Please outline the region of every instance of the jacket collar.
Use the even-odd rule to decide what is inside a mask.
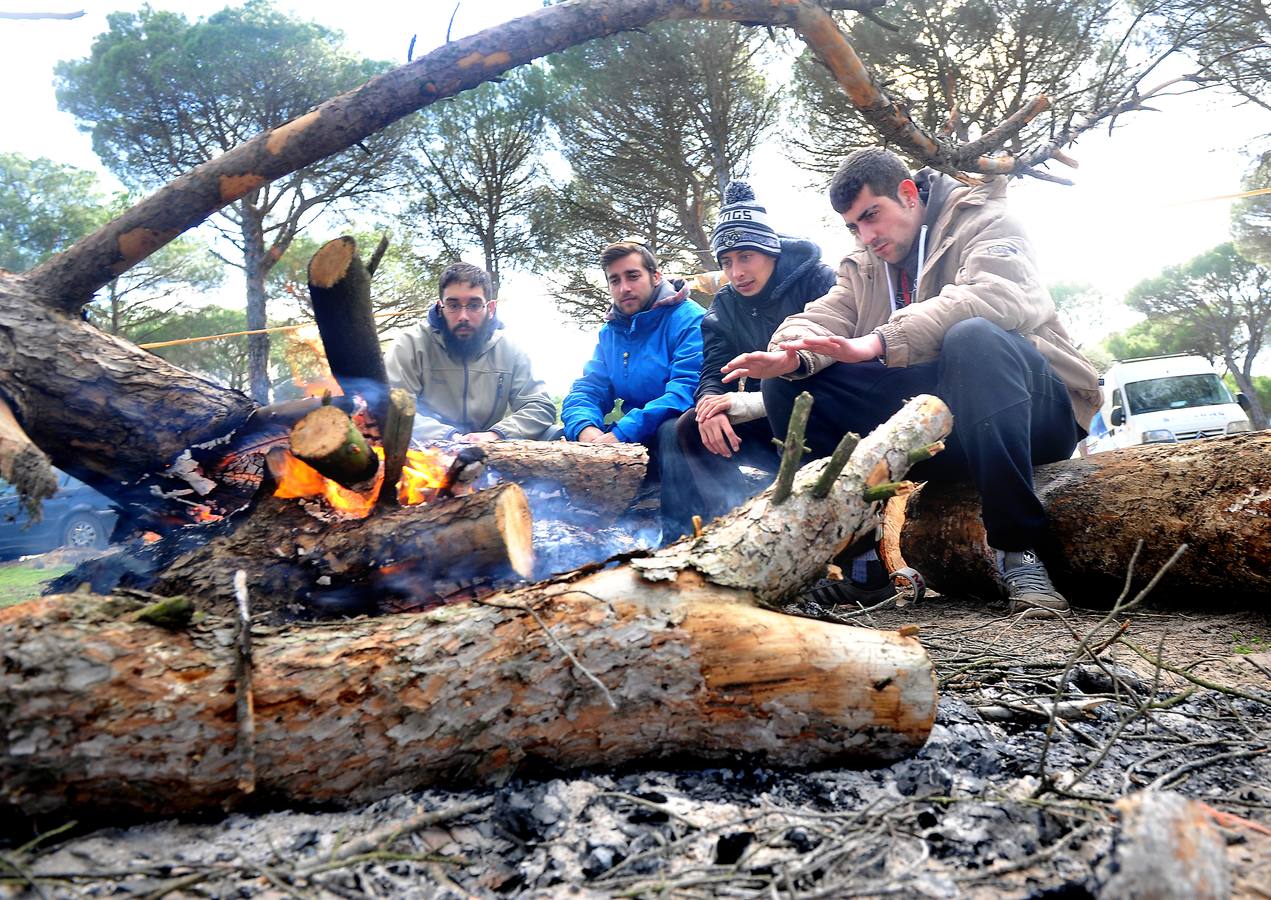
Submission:
[[[629,316],[620,312],[616,304],[612,305],[606,316],[607,323],[619,327],[626,326],[628,331],[634,331],[640,325],[661,317],[667,310],[684,302],[689,296],[688,284],[682,279],[673,279],[664,277],[654,293],[652,301],[644,310]]]

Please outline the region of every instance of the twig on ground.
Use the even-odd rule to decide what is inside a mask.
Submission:
[[[252,794],[256,786],[255,733],[251,623],[246,571],[240,569],[235,572],[233,581],[237,607],[239,629],[236,645],[235,676],[235,690],[237,725],[237,737],[239,760],[237,787],[242,794]]]
[[[1185,679],[1201,687],[1231,696],[1271,706],[1271,697],[1254,694],[1194,675],[1180,667],[1170,665],[1161,660],[1159,654],[1155,657],[1128,639],[1121,637],[1117,641],[1147,661],[1157,665],[1162,669]]]
[[[348,863],[353,858],[383,850],[400,838],[440,823],[489,808],[493,803],[493,798],[481,798],[454,804],[438,809],[419,812],[403,822],[395,823],[372,831],[333,851],[327,859],[297,869],[297,874],[310,874],[338,862]]]

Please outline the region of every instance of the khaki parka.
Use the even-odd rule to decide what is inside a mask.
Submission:
[[[976,186],[956,185],[949,192],[927,237],[925,264],[919,274],[916,302],[892,312],[884,263],[863,247],[848,255],[839,264],[836,284],[825,296],[809,304],[802,313],[788,317],[772,336],[769,349],[774,351],[779,343],[809,335],[860,337],[877,332],[885,343],[885,364],[892,368],[936,361],[946,331],[964,319],[982,317],[1005,330],[1018,332],[1034,344],[1067,387],[1078,424],[1085,429],[1102,401],[1096,371],[1068,338],[1049,293],[1041,282],[1031,245],[1017,222],[1008,214],[1005,201],[1006,179],[998,176]],[[787,378],[806,377],[835,362],[830,357],[801,350],[803,369]]]

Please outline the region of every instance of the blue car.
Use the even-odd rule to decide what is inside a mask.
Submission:
[[[108,543],[118,515],[110,500],[89,486],[65,473],[56,470],[59,488],[54,496],[43,501],[43,514],[40,522],[33,525],[20,503],[16,489],[8,482],[0,482],[0,557],[5,559],[44,552],[63,546],[83,549],[104,548]]]

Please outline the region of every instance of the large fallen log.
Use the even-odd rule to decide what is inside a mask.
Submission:
[[[238,644],[234,621],[217,617],[174,634],[141,623],[102,619],[85,595],[46,597],[0,611],[0,805],[25,815],[72,812],[170,815],[243,800],[238,781],[240,756],[254,757],[256,799],[268,803],[355,803],[425,784],[494,779],[527,769],[606,765],[667,758],[740,759],[785,766],[890,762],[921,746],[933,723],[937,694],[930,660],[914,638],[782,615],[755,605],[778,601],[820,575],[828,558],[872,523],[875,502],[862,502],[865,486],[898,481],[908,466],[908,451],[940,438],[951,425],[946,408],[932,398],[920,398],[865,440],[825,494],[815,489],[828,461],[815,461],[797,475],[789,499],[775,504],[771,489],[703,534],[631,564],[573,573],[538,585],[424,613],[256,634],[253,640],[252,747],[241,746],[233,676]],[[753,578],[753,590],[726,584]]]
[[[1183,542],[1190,547],[1153,590],[1153,600],[1196,598],[1198,590],[1213,601],[1265,604],[1271,593],[1271,431],[1113,451],[1037,468],[1035,487],[1049,514],[1053,546],[1046,555],[1049,570],[1058,587],[1076,604],[1107,604],[1120,593],[1138,540],[1145,543],[1135,569],[1134,591],[1142,587]],[[998,591],[979,510],[979,495],[970,485],[928,485],[910,499],[900,542],[906,558],[936,589],[961,596],[997,597]]]

